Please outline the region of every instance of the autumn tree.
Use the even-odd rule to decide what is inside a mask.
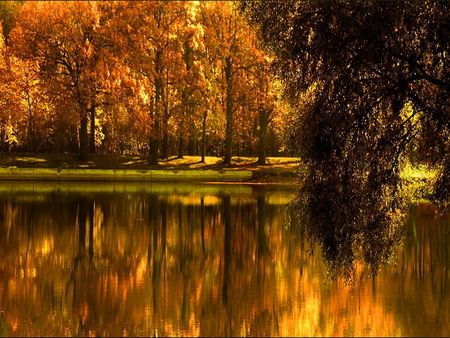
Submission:
[[[12,75],[8,66],[8,60],[5,42],[2,30],[0,26],[0,89],[2,93],[0,97],[0,151],[5,151],[10,150],[11,144],[13,140],[13,134],[11,122],[11,115],[10,110],[14,101],[11,91]]]
[[[268,126],[273,118],[275,107],[273,102],[268,102],[268,95],[270,95],[268,85],[269,87],[269,82],[265,76],[266,73],[269,73],[263,64],[261,71],[258,86],[262,91],[259,102],[257,107],[258,111],[259,135],[258,164],[265,165],[266,163],[266,155],[267,133]],[[274,101],[273,99],[270,101]]]
[[[187,15],[185,23],[180,32],[179,38],[181,46],[183,65],[179,74],[177,90],[180,95],[180,105],[178,122],[179,130],[178,135],[179,139],[178,150],[178,157],[183,158],[185,136],[189,138],[188,154],[192,155],[194,139],[198,134],[201,125],[202,143],[202,161],[204,161],[204,157],[206,126],[206,119],[210,98],[207,92],[205,73],[205,60],[203,37],[204,31],[201,22],[198,18],[198,4],[192,2],[188,8]]]
[[[0,20],[2,25],[2,29],[6,45],[8,42],[9,34],[13,26],[14,21],[16,16],[19,9],[24,3],[26,1],[0,1]]]
[[[261,92],[261,88],[271,88],[258,65],[265,55],[255,43],[255,35],[230,2],[156,1],[125,1],[17,2],[5,1],[0,4],[0,17],[9,37],[8,44],[4,44],[5,58],[2,67],[2,88],[4,95],[2,103],[2,149],[44,151],[79,151],[82,160],[86,160],[89,152],[151,152],[153,164],[157,164],[160,157],[167,157],[177,149],[180,158],[187,147],[188,155],[201,154],[205,161],[207,142],[210,155],[223,155],[222,149],[226,149],[226,162],[230,162],[233,150],[241,155],[252,154],[256,143],[256,130],[265,131],[267,123],[262,120],[258,128],[256,118],[260,111],[267,115],[275,97]]]
[[[269,127],[276,116],[280,117],[277,122],[280,123],[280,119],[283,119],[286,113],[286,109],[285,104],[281,101],[282,91],[278,80],[272,76],[270,65],[270,59],[266,53],[262,51],[261,47],[255,46],[254,50],[255,58],[255,62],[250,73],[248,71],[247,82],[248,82],[247,97],[243,107],[246,110],[241,114],[248,118],[244,120],[244,128],[247,127],[247,137],[248,141],[252,140],[257,149],[256,153],[258,157],[257,163],[264,166],[266,162],[268,137]],[[245,143],[245,139],[241,139],[240,142]]]
[[[176,47],[176,33],[185,16],[185,10],[182,2],[143,1],[139,2],[130,1],[125,3],[125,8],[121,16],[117,17],[119,33],[123,40],[126,48],[122,49],[126,56],[126,60],[130,68],[132,68],[142,90],[143,99],[148,108],[148,113],[152,122],[149,146],[152,157],[152,164],[157,164],[160,157],[160,151],[162,136],[165,131],[163,127],[163,120],[168,117],[168,80],[171,65],[177,64],[174,59],[180,57]]]
[[[0,121],[1,128],[0,137],[1,151],[8,151],[17,150],[19,149],[33,151],[41,150],[45,141],[48,137],[47,129],[45,127],[52,105],[48,100],[45,89],[37,77],[36,73],[32,71],[36,66],[35,62],[22,61],[11,54],[10,49],[4,42],[2,35],[0,39],[0,73],[2,98],[0,104]]]
[[[108,14],[100,12],[96,2],[79,2],[75,1],[57,2],[38,1],[25,3],[18,14],[16,27],[11,33],[11,41],[18,55],[24,59],[36,59],[39,63],[39,72],[48,84],[49,88],[57,93],[64,91],[77,107],[79,116],[79,134],[80,156],[81,160],[87,160],[89,151],[89,140],[88,123],[90,118],[91,126],[91,153],[95,150],[94,142],[95,138],[95,116],[97,107],[103,105],[109,92],[105,78],[113,70],[110,44],[107,38],[108,36],[102,28],[107,26]]]
[[[332,272],[343,272],[351,280],[355,260],[361,258],[376,272],[378,266],[389,259],[401,231],[397,221],[402,218],[398,211],[402,209],[400,173],[408,157],[409,146],[422,134],[442,144],[447,144],[449,114],[449,4],[445,2],[342,2],[296,1],[284,2],[270,1],[260,2],[242,1],[241,8],[259,31],[268,51],[275,56],[274,66],[297,113],[292,142],[299,152],[306,170],[299,201],[309,235],[322,246],[323,254]],[[435,186],[435,197],[440,201],[448,200],[450,167],[449,154],[446,150],[436,162],[442,170]]]
[[[222,111],[224,112],[226,125],[225,130],[225,151],[224,164],[231,164],[233,140],[233,126],[234,114],[242,105],[248,92],[240,89],[241,85],[246,85],[244,73],[250,71],[254,64],[254,52],[251,40],[253,36],[243,17],[239,16],[233,3],[229,2],[225,3],[221,2],[204,2],[200,4],[201,8],[201,18],[205,33],[205,45],[208,50],[209,66],[214,68],[214,72],[217,78],[215,85],[220,88],[222,97],[217,98],[222,102]]]
[[[101,138],[100,150],[105,153],[132,154],[146,154],[148,151],[148,141],[150,136],[151,124],[151,120],[148,111],[148,106],[142,96],[146,96],[143,88],[135,77],[132,68],[122,67],[120,79],[117,84],[120,88],[113,97],[113,102],[107,105],[102,108],[101,123]]]
[[[47,88],[38,76],[37,70],[38,64],[34,61],[17,59],[14,55],[9,55],[9,65],[12,76],[12,81],[10,89],[14,98],[14,104],[10,110],[13,115],[13,119],[15,123],[13,132],[16,140],[18,149],[34,152],[51,150],[52,145],[51,143],[53,130],[52,125],[54,118],[55,107],[51,99],[48,94]]]

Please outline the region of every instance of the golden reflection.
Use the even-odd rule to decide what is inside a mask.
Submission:
[[[270,192],[230,196],[222,193],[208,195],[215,203],[183,203],[183,197],[190,195],[131,194],[125,198],[120,194],[64,195],[45,198],[33,207],[21,200],[0,202],[0,208],[4,216],[0,220],[0,304],[5,317],[2,334],[20,336],[325,336],[406,336],[416,334],[432,333],[437,336],[450,334],[450,328],[445,324],[450,320],[448,294],[450,290],[447,273],[450,256],[447,243],[448,219],[431,217],[427,207],[421,205],[413,210],[409,226],[409,236],[394,265],[386,267],[377,277],[371,277],[364,266],[357,265],[357,282],[352,290],[341,280],[328,281],[326,268],[318,251],[313,254],[307,240],[286,223],[290,216],[288,207],[274,201],[281,200],[282,192],[276,191],[277,197],[270,198]]]
[[[36,248],[36,253],[39,253],[43,255],[49,254],[53,249],[54,245],[54,240],[53,236],[45,238],[42,241],[41,247],[40,248]]]
[[[206,206],[215,205],[216,205],[220,204],[221,200],[216,196],[212,195],[208,195],[190,194],[190,195],[183,197],[181,200],[184,205],[198,205],[202,203]]]

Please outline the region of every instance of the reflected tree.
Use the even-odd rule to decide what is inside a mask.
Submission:
[[[274,56],[273,69],[283,83],[285,92],[296,114],[296,120],[291,129],[291,146],[303,160],[304,168],[297,204],[304,228],[313,242],[320,246],[332,276],[343,275],[348,282],[353,283],[355,262],[362,259],[374,273],[389,260],[394,248],[400,243],[406,201],[402,195],[402,182],[400,174],[408,162],[411,149],[418,149],[443,170],[435,186],[434,200],[442,203],[448,199],[450,193],[449,184],[448,135],[450,116],[449,40],[450,4],[446,2],[399,2],[291,1],[287,2],[271,1],[258,2],[240,1],[241,10],[258,30],[267,50]],[[428,155],[438,150],[439,156]],[[435,144],[443,145],[436,150]]]
[[[205,247],[205,209],[204,196],[201,197],[200,206],[200,211],[201,215],[200,216],[201,236],[202,250],[204,256],[206,252]]]
[[[298,319],[291,316],[291,309],[299,309],[298,318],[310,317],[301,302],[319,289],[315,276],[296,278],[302,257],[291,230],[285,231],[286,210],[281,202],[259,189],[246,189],[243,194],[226,191],[216,194],[209,191],[202,195],[168,194],[150,193],[136,182],[136,190],[130,189],[131,184],[117,185],[108,192],[86,189],[67,191],[67,184],[59,183],[50,193],[45,183],[43,189],[26,187],[23,193],[6,187],[0,195],[0,263],[2,267],[0,283],[5,319],[0,317],[0,331],[7,330],[21,336],[31,332],[35,337],[57,332],[58,336],[121,335],[199,336],[274,335],[285,335],[282,329]],[[31,238],[27,274],[22,273],[27,238]],[[259,255],[263,245],[270,254]],[[88,254],[92,242],[94,251],[93,259]],[[28,320],[35,317],[35,323],[31,329]],[[204,219],[201,224],[202,204]],[[18,329],[11,329],[15,322]],[[27,235],[32,226],[31,237]]]
[[[270,253],[268,242],[265,232],[264,226],[267,215],[266,214],[266,200],[264,195],[260,195],[256,197],[257,201],[258,213],[258,219],[257,242],[258,244],[257,249],[257,253],[259,259]]]
[[[223,302],[225,306],[228,304],[229,298],[229,285],[231,277],[231,271],[230,266],[232,253],[231,248],[232,250],[231,240],[232,242],[231,219],[231,212],[230,195],[223,195],[223,204],[224,226],[224,251],[223,255],[224,259],[224,275],[223,279],[222,292]]]
[[[83,255],[86,248],[86,232],[87,220],[88,216],[89,204],[86,198],[84,197],[80,197],[78,205],[78,223],[79,237],[78,241],[79,245],[79,255]]]

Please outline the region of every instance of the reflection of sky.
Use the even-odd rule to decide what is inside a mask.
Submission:
[[[137,184],[92,185],[59,183],[57,187],[37,182],[35,186],[18,183],[0,187],[0,301],[3,312],[0,321],[2,335],[78,335],[128,335],[247,336],[371,336],[450,335],[447,325],[449,317],[447,265],[449,261],[445,220],[435,220],[420,209],[412,209],[412,217],[408,224],[408,236],[393,265],[382,268],[377,277],[370,277],[363,266],[357,268],[357,283],[352,291],[340,281],[329,281],[318,249],[312,255],[307,240],[287,223],[290,218],[289,210],[282,202],[292,199],[292,190],[278,188],[262,189],[249,186],[162,185],[150,187]],[[224,215],[224,197],[230,200],[230,215]],[[88,211],[84,220],[81,214],[82,202]],[[229,230],[225,229],[225,219],[229,220]]]

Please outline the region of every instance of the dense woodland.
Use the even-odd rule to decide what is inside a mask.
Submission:
[[[150,154],[154,165],[162,157],[190,155],[207,155],[224,156],[225,164],[229,164],[233,155],[258,156],[260,163],[264,163],[266,154],[277,155],[284,153],[286,128],[289,113],[281,98],[280,86],[269,75],[270,58],[260,47],[255,35],[232,1],[30,1],[1,1],[0,6],[0,19],[3,23],[0,38],[0,151],[41,152],[79,152],[82,160],[88,159],[89,153]]]
[[[258,155],[260,164],[265,162],[265,154],[278,155],[288,144],[302,160],[302,182],[297,201],[302,228],[321,248],[332,275],[342,272],[350,282],[354,277],[355,260],[362,259],[375,274],[380,265],[388,262],[394,249],[400,242],[406,205],[412,196],[405,196],[401,174],[408,163],[433,165],[439,172],[430,198],[445,208],[450,200],[450,2],[370,1],[298,1],[79,1],[10,1],[0,2],[3,33],[0,46],[0,151],[79,152],[83,161],[93,152],[150,154],[154,165],[161,158],[186,154],[224,156],[224,164],[230,164],[232,155]]]

